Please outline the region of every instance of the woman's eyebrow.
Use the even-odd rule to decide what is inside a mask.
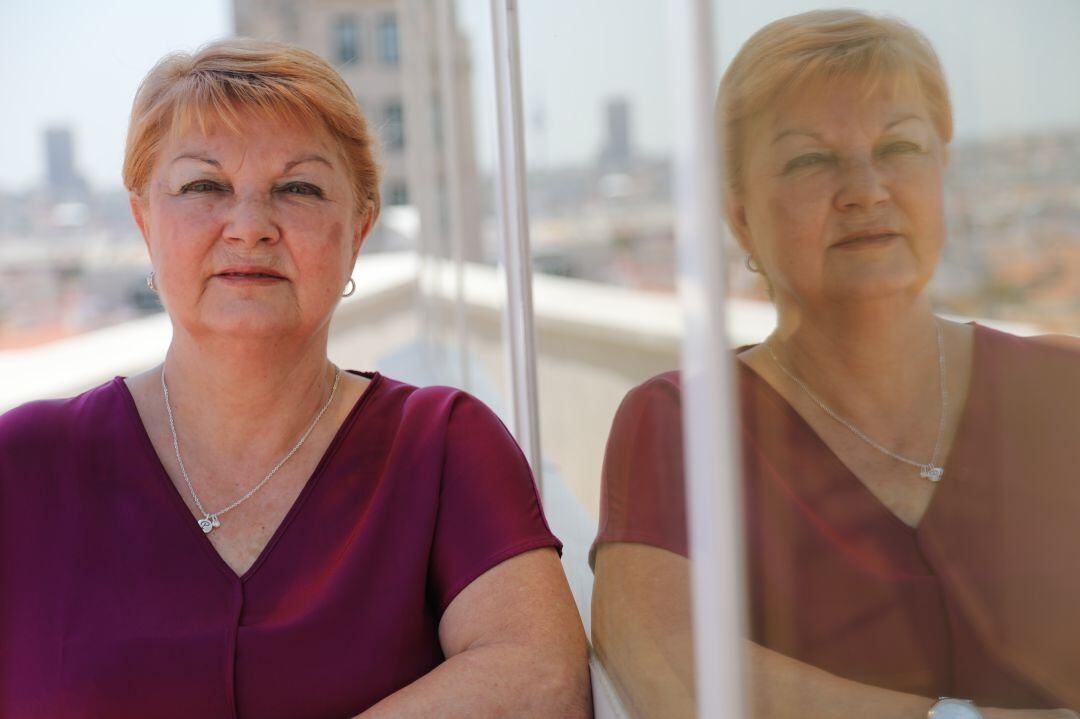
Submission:
[[[787,129],[782,131],[773,138],[771,144],[775,144],[786,137],[794,135],[804,135],[824,144],[825,142],[823,137],[818,133],[813,131],[802,129],[792,128],[794,129]]]
[[[189,159],[209,164],[219,169],[221,168],[220,162],[208,157],[200,155],[187,153],[176,156],[169,164],[174,164],[180,160]]]
[[[327,159],[320,155],[308,155],[298,159],[289,162],[285,165],[284,172],[288,172],[298,165],[308,162],[319,162],[325,164],[329,169],[334,169],[333,164]]]
[[[333,169],[333,164],[323,156],[317,155],[308,155],[288,162],[284,167],[283,172],[288,172],[298,165],[308,162],[319,162],[326,165],[328,168]],[[208,164],[220,169],[222,164],[218,161],[206,156],[190,153],[186,153],[178,156],[172,160],[170,164],[186,159],[193,160]]]
[[[897,125],[913,120],[925,121],[923,117],[917,114],[911,113],[913,114],[907,114],[900,117],[889,122],[885,127],[886,130],[890,130]]]
[[[797,128],[790,128],[782,131],[774,137],[771,144],[775,144],[781,140],[789,136],[800,135],[808,137],[823,143],[825,142],[824,138],[819,133],[809,130]],[[912,120],[927,121],[921,115],[913,113],[902,116],[892,120],[885,126],[885,130],[890,130],[895,126]]]

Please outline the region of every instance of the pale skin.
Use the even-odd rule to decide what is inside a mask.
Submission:
[[[327,131],[244,114],[241,135],[214,124],[205,136],[196,127],[168,138],[160,150],[146,188],[131,197],[131,207],[153,262],[156,284],[175,331],[164,366],[184,464],[206,511],[215,513],[247,492],[289,451],[330,396],[335,371],[327,358],[328,324],[374,219],[372,210],[357,206],[343,155]],[[494,567],[463,589],[444,612],[438,631],[446,663],[365,712],[363,717],[462,716],[590,716],[591,710],[585,637],[557,555],[550,548],[523,553]],[[327,412],[301,448],[255,496],[221,517],[221,526],[206,536],[223,561],[240,577],[253,565],[295,501],[344,420],[369,383],[365,378],[345,373]],[[161,391],[160,366],[126,381],[159,459],[195,519],[201,518],[177,465]]]
[[[783,97],[755,122],[746,140],[745,175],[738,191],[729,194],[727,212],[733,234],[769,280],[778,314],[778,327],[769,340],[778,358],[828,405],[882,445],[922,463],[932,457],[941,412],[936,324],[943,329],[949,397],[938,465],[945,464],[966,401],[970,375],[973,328],[934,317],[925,290],[938,261],[945,236],[942,185],[948,154],[919,92],[903,83],[866,97],[861,82],[835,79]],[[627,692],[638,717],[695,716],[688,696],[693,686],[689,564],[685,558],[655,547],[626,543],[601,546],[597,554],[593,609],[594,644]],[[756,719],[868,716],[902,719],[924,718],[935,700],[852,682],[749,642],[745,644],[750,713]],[[775,363],[760,344],[737,356],[784,397],[856,476],[900,520],[915,528],[931,504],[936,486],[919,476],[919,470],[876,451],[828,416]],[[986,717],[1021,719],[1078,716],[1070,710],[981,709]]]

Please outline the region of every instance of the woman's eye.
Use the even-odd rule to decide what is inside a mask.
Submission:
[[[785,166],[784,171],[788,172],[802,168],[823,164],[829,160],[828,156],[821,153],[809,153],[799,156],[789,161]]]
[[[289,183],[280,189],[287,194],[292,194],[315,197],[323,197],[322,190],[317,186],[306,183]]]
[[[901,154],[918,153],[922,152],[922,148],[918,145],[912,142],[904,141],[887,144],[882,150],[882,154]]]
[[[181,188],[181,193],[201,193],[218,191],[223,189],[222,185],[216,182],[203,180],[199,180],[185,184]]]

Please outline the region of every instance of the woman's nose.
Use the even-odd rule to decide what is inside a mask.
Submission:
[[[253,246],[261,242],[276,242],[281,235],[273,215],[273,210],[270,198],[263,193],[252,192],[237,196],[229,211],[229,215],[224,232],[225,239]]]
[[[836,196],[837,209],[843,210],[863,208],[868,209],[888,201],[890,196],[885,180],[880,170],[871,159],[860,159],[842,163],[840,187]]]

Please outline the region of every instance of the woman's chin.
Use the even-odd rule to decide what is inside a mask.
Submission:
[[[216,313],[202,319],[198,324],[197,334],[202,336],[215,335],[237,340],[261,340],[272,339],[283,340],[297,331],[299,324],[290,313],[259,311]]]
[[[885,245],[851,250],[836,249],[827,254],[821,279],[823,291],[831,301],[866,301],[916,295],[922,292],[932,277],[937,258],[927,252],[917,253],[904,243],[894,242]]]
[[[825,286],[825,293],[832,303],[846,303],[869,302],[894,298],[918,296],[924,289],[930,278],[907,269],[879,267],[881,268],[866,268],[864,272],[853,273],[845,277],[839,277]]]

